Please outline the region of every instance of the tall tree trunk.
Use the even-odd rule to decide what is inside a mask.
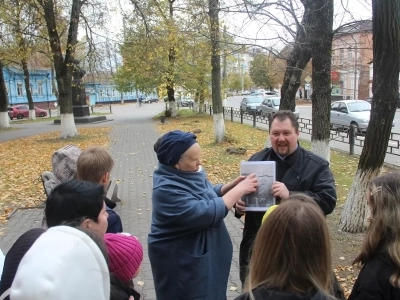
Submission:
[[[366,194],[368,182],[379,174],[383,165],[392,127],[392,123],[395,115],[398,96],[400,63],[400,0],[372,0],[373,40],[373,62],[374,66],[373,81],[373,97],[370,122],[368,128],[359,162],[357,171],[341,216],[340,225],[341,230],[349,232],[360,232],[366,229],[366,218],[367,214],[366,203]]]
[[[58,106],[59,101],[59,97],[58,90],[55,78],[56,78],[55,74],[54,63],[52,63],[51,68],[51,81],[52,91],[54,94],[56,98],[57,104],[58,109],[59,108],[59,104]]]
[[[26,93],[28,101],[29,109],[29,119],[34,120],[36,119],[35,110],[33,101],[32,92],[30,86],[30,76],[26,59],[24,57],[21,61],[22,69],[23,67],[24,77],[24,81]]]
[[[176,52],[175,45],[171,45],[169,49],[168,56],[168,61],[169,63],[166,82],[167,82],[166,86],[169,105],[169,108],[171,112],[171,117],[176,117],[177,115],[177,111],[175,99],[174,93],[175,94],[174,86],[175,76],[175,68]],[[172,25],[174,21],[174,15],[173,17],[174,11],[173,4],[176,0],[169,0],[169,21],[170,21]],[[171,31],[170,34],[172,34]]]
[[[312,121],[311,150],[315,153],[330,161],[330,117],[331,95],[331,55],[333,34],[332,30],[333,22],[333,0],[314,0],[310,9],[310,33],[312,61],[312,80],[313,84],[312,105]]]
[[[311,58],[311,52],[308,32],[310,25],[310,10],[308,9],[312,4],[313,0],[303,0],[304,10],[303,18],[300,25],[298,23],[295,41],[293,45],[293,49],[288,59],[283,82],[281,89],[281,95],[280,110],[289,110],[294,111],[295,107],[295,97],[301,83],[300,81],[302,72]]]
[[[221,93],[221,77],[220,54],[220,43],[219,20],[219,0],[209,0],[210,34],[211,32],[211,53],[212,79],[211,77],[212,85],[212,93],[213,113],[214,125],[215,141],[218,143],[223,142],[225,135],[225,127],[223,115],[223,111]]]
[[[10,126],[9,118],[8,113],[8,98],[6,86],[4,78],[3,69],[3,64],[1,60],[0,61],[0,128],[9,128]]]
[[[71,90],[72,84],[72,73],[74,58],[75,48],[77,41],[78,26],[81,8],[83,1],[79,0],[73,0],[72,4],[66,49],[64,56],[62,52],[60,37],[57,30],[57,26],[53,0],[38,0],[44,10],[44,16],[46,23],[49,36],[50,47],[52,51],[58,89],[61,125],[61,138],[73,137],[78,135],[74,120],[72,102],[72,94]]]

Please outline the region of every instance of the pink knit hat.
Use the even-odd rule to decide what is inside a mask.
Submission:
[[[109,271],[119,278],[122,282],[126,282],[130,281],[139,269],[143,259],[143,248],[141,244],[137,238],[128,234],[124,233],[121,234],[107,233],[104,237],[107,248],[109,259],[108,265],[109,267]]]

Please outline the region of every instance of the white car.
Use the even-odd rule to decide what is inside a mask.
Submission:
[[[331,103],[331,108],[330,114],[331,120],[331,129],[339,128],[348,127],[352,125],[356,127],[357,132],[365,132],[369,124],[370,118],[371,105],[369,102],[362,100],[342,100]],[[392,128],[395,124],[393,121]]]
[[[265,99],[264,100],[260,106],[260,112],[261,116],[262,116],[269,119],[269,117],[278,111],[279,111],[280,101],[280,97],[269,97]],[[296,117],[299,118],[299,111],[297,107],[295,107],[295,111],[293,112]]]

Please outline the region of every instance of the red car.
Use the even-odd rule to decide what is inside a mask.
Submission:
[[[16,105],[8,108],[8,113],[11,120],[14,118],[21,119],[22,119],[25,117],[29,117],[29,106],[27,105]],[[35,106],[35,113],[36,117],[43,117],[47,116],[47,114],[46,110],[41,109]]]

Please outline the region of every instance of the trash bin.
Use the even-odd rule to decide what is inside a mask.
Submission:
[[[160,120],[162,124],[164,124],[166,120],[166,117],[164,116],[160,116]]]

